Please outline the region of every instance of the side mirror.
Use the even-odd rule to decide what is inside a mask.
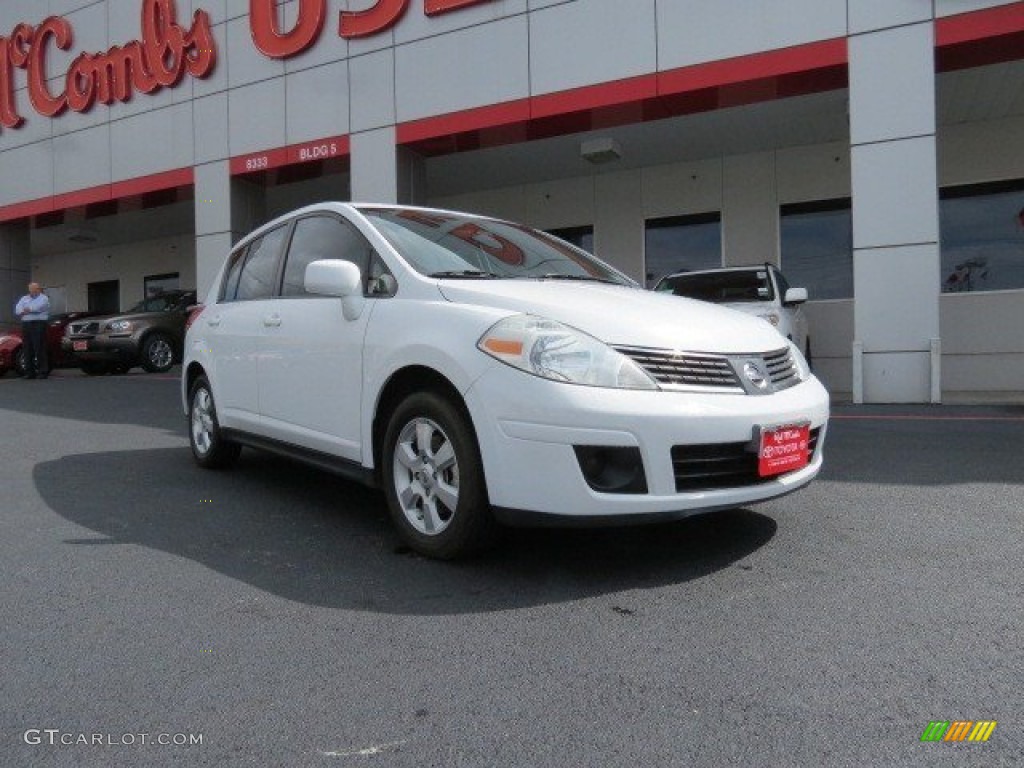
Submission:
[[[783,303],[787,305],[793,305],[803,303],[808,300],[808,293],[806,288],[788,288],[785,294]]]
[[[316,260],[307,265],[304,277],[304,287],[307,292],[313,294],[332,296],[344,298],[357,293],[362,295],[362,281],[359,268],[351,262],[342,260]]]

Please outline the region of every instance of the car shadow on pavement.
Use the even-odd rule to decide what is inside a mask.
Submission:
[[[743,509],[714,513],[668,524],[622,528],[509,530],[496,548],[471,560],[447,563],[421,558],[399,544],[380,493],[308,467],[247,450],[234,470],[216,472],[197,469],[187,448],[71,455],[35,465],[34,483],[44,501],[62,517],[105,538],[84,537],[65,542],[71,546],[134,544],[188,559],[261,590],[305,604],[374,612],[409,614],[478,613],[554,603],[693,580],[738,562],[770,541],[777,527],[771,518]]]

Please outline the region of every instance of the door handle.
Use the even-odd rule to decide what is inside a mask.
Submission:
[[[281,324],[281,317],[277,313],[272,315],[266,316],[263,319],[263,323],[265,327],[279,327]]]
[[[207,325],[211,327],[216,327],[220,325],[221,321],[221,318],[218,314],[217,316],[209,317],[207,320]]]

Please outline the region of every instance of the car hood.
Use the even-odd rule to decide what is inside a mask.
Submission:
[[[622,286],[554,280],[512,280],[439,281],[441,294],[451,302],[491,307],[546,317],[581,330],[611,345],[654,347],[686,351],[730,354],[768,351],[782,348],[787,343],[771,326],[762,320],[713,304]]]
[[[777,312],[777,308],[773,304],[766,302],[752,302],[745,302],[723,303],[716,305],[741,312],[749,315],[758,316],[772,312]]]
[[[75,324],[89,322],[95,322],[101,325],[115,321],[129,321],[134,322],[151,320],[173,314],[170,312],[144,312],[140,313],[133,313],[117,314],[101,316],[95,316],[71,321]]]

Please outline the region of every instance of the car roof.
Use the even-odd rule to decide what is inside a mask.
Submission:
[[[659,282],[666,279],[677,277],[708,274],[738,272],[778,269],[777,265],[771,264],[760,264],[758,265],[752,265],[728,267],[696,270],[683,270],[665,275],[659,279]]]

